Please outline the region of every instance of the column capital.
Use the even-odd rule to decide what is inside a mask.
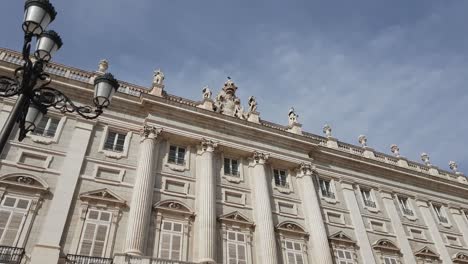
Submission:
[[[146,123],[140,131],[141,142],[142,141],[144,141],[146,139],[156,139],[158,135],[162,132],[163,129],[154,126],[146,125]]]
[[[270,155],[268,153],[264,153],[256,151],[255,150],[252,157],[254,165],[257,164],[265,164],[269,158]]]
[[[313,165],[309,162],[302,162],[299,166],[298,171],[299,169],[299,173],[297,175],[298,178],[301,178],[305,176],[311,176],[314,174],[315,170],[315,166]]]
[[[218,143],[211,139],[203,138],[202,139],[200,145],[200,151],[203,152],[207,152],[205,151],[212,152],[213,152],[218,145]]]

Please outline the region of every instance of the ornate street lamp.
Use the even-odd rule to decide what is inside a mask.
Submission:
[[[103,109],[109,106],[113,95],[119,87],[117,80],[109,73],[96,77],[94,81],[95,92],[93,102],[95,107],[87,106],[77,106],[64,94],[58,90],[47,86],[51,81],[50,76],[44,72],[44,67],[51,59],[55,52],[59,50],[63,43],[59,35],[54,31],[45,29],[55,18],[57,13],[51,3],[47,0],[29,0],[25,1],[24,21],[22,26],[24,33],[24,41],[22,53],[24,64],[15,70],[13,78],[0,75],[0,97],[19,96],[0,134],[0,153],[2,152],[16,122],[20,125],[19,141],[23,140],[27,133],[34,130],[47,112],[47,108],[52,107],[61,111],[70,113],[74,112],[87,119],[94,119],[103,113]],[[31,42],[36,36],[36,49],[31,59]],[[39,81],[44,83],[39,85]]]

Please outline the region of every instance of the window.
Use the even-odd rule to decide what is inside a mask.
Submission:
[[[287,240],[285,242],[285,252],[287,259],[287,264],[303,264],[304,260],[302,250],[302,246],[300,242],[299,242]]]
[[[18,240],[18,236],[21,231],[24,221],[26,215],[30,204],[30,200],[26,199],[9,196],[5,196],[5,197],[1,204],[0,209],[0,244],[6,246],[14,246]]]
[[[376,204],[371,194],[371,190],[367,189],[365,189],[361,188],[361,193],[363,200],[365,206],[373,208],[376,208]]]
[[[407,197],[398,197],[398,201],[401,207],[403,214],[411,216],[415,215],[410,207],[409,202]]]
[[[332,190],[331,187],[331,182],[328,180],[321,179],[320,178],[319,183],[321,194],[324,198],[325,197],[333,199],[335,199],[335,195]]]
[[[289,186],[287,182],[287,175],[285,170],[282,170],[274,169],[274,175],[275,185],[278,186],[288,188]]]
[[[228,264],[246,264],[247,262],[246,242],[246,238],[245,234],[238,232],[233,231],[229,231],[228,230],[227,235]]]
[[[174,222],[167,221],[163,221],[161,230],[159,248],[159,257],[163,259],[174,260],[181,260],[182,243],[183,233],[183,224]]]
[[[110,227],[111,219],[111,214],[110,212],[95,210],[89,210],[87,215],[82,234],[80,245],[79,254],[86,256],[103,257],[104,254]]]
[[[104,145],[104,150],[108,150],[118,152],[123,152],[124,150],[125,141],[126,137],[126,134],[119,133],[111,131],[109,131]]]
[[[392,257],[384,257],[384,264],[398,264],[398,260],[396,258]]]
[[[441,205],[439,205],[433,204],[433,207],[436,214],[438,218],[441,223],[448,223],[448,220],[444,213]]]
[[[239,164],[238,160],[228,158],[224,158],[224,174],[227,175],[239,177],[240,176],[239,171]]]
[[[40,122],[33,132],[31,132],[35,135],[37,135],[47,137],[54,137],[56,133],[60,120],[58,119],[47,116],[43,116]]]
[[[182,147],[171,145],[169,149],[169,153],[168,162],[171,163],[178,165],[184,165],[185,163],[185,157],[186,149]]]
[[[354,261],[353,254],[351,251],[340,249],[336,249],[336,253],[337,259],[336,263],[339,264],[354,264]]]

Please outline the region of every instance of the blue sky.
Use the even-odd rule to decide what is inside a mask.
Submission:
[[[242,0],[232,1],[208,0],[99,0],[61,1],[57,0],[53,2],[59,14],[50,28],[59,32],[65,43],[55,58],[57,62],[89,70],[95,70],[99,60],[106,57],[110,63],[110,70],[117,78],[144,86],[150,86],[153,69],[162,68],[166,76],[166,89],[169,93],[197,100],[201,98],[201,88],[208,84],[216,95],[228,75],[232,77],[239,88],[238,95],[245,105],[250,94],[257,97],[261,118],[286,125],[288,109],[293,105],[305,130],[321,135],[324,123],[332,124],[334,136],[343,141],[356,144],[359,134],[367,134],[369,146],[387,154],[391,144],[398,144],[402,155],[419,162],[421,152],[427,152],[435,165],[448,170],[448,160],[458,161],[460,170],[468,174],[468,35],[466,30],[468,1],[411,0],[311,1]],[[19,50],[22,42],[21,22],[24,2],[16,0],[3,0],[0,26],[3,36],[0,40],[0,46]]]

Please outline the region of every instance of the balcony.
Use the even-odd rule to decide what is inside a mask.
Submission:
[[[107,258],[96,257],[77,255],[67,254],[66,259],[66,264],[113,264],[113,259]]]
[[[0,246],[0,263],[11,264],[20,264],[24,254],[24,248],[11,247],[7,246]]]
[[[404,214],[408,216],[414,216],[414,212],[410,209],[402,208],[402,210],[403,214]]]
[[[376,208],[376,203],[374,201],[368,200],[364,200],[364,203],[366,207]]]
[[[199,263],[186,261],[178,260],[170,260],[158,258],[144,257],[137,256],[133,256],[121,254],[116,254],[114,264],[202,264],[204,263]]]

